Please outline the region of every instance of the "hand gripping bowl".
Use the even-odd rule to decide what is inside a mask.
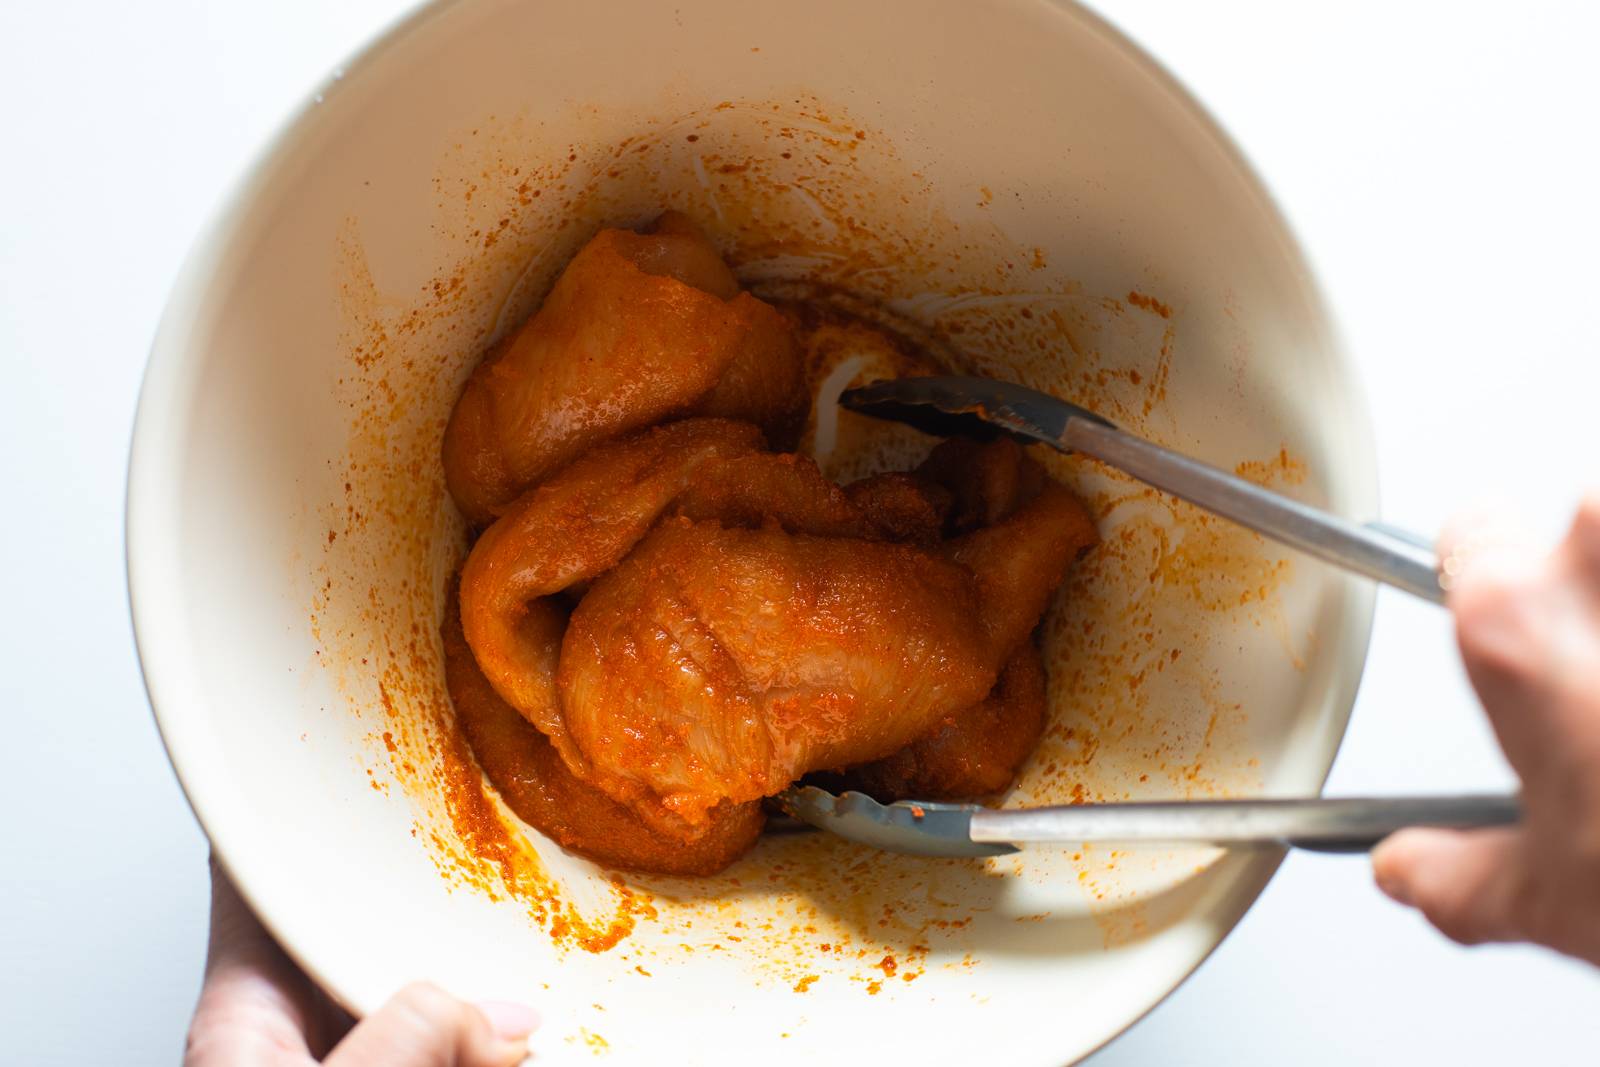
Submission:
[[[220,858],[284,947],[346,1006],[365,1013],[410,978],[430,978],[464,997],[534,1001],[549,1021],[534,1042],[540,1062],[802,1064],[889,1049],[910,1063],[1057,1065],[1083,1056],[1130,1024],[1188,975],[1251,904],[1277,865],[1273,855],[1083,849],[965,862],[882,856],[813,834],[770,838],[721,877],[697,881],[615,876],[520,830],[479,783],[443,695],[438,620],[463,539],[436,457],[454,394],[484,346],[535,307],[554,272],[598,226],[639,224],[674,206],[710,230],[746,284],[769,296],[803,294],[896,321],[960,371],[998,375],[1052,390],[1153,438],[1357,519],[1373,516],[1376,489],[1367,415],[1331,323],[1286,224],[1230,143],[1180,87],[1113,30],[1079,8],[1030,0],[780,4],[731,0],[565,4],[462,0],[421,8],[330,78],[269,147],[191,255],[168,305],[142,393],[129,479],[128,560],[137,636],[150,696],[175,768]],[[1371,590],[1075,459],[1049,460],[1094,509],[1104,542],[1080,563],[1040,632],[1051,678],[1052,728],[1007,804],[1152,797],[1316,793],[1343,733],[1366,650]],[[826,404],[816,432],[824,465],[835,477],[857,474],[826,442],[851,430]]]

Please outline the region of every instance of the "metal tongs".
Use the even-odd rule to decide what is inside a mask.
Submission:
[[[1394,831],[1409,826],[1466,828],[1517,822],[1521,810],[1516,796],[1267,799],[1093,804],[1007,810],[979,806],[908,800],[885,805],[855,791],[837,795],[809,785],[780,793],[779,803],[790,815],[841,836],[890,851],[937,856],[991,856],[1015,851],[1017,843],[1205,844],[1227,847],[1293,847],[1338,852],[1365,851]],[[865,415],[901,422],[936,435],[992,436],[997,429],[1022,441],[1090,455],[1151,485],[1293,548],[1442,605],[1446,596],[1438,559],[1425,539],[1381,524],[1358,524],[1293,500],[1123,431],[1093,412],[1024,386],[976,377],[943,376],[897,379],[845,391],[840,405]]]

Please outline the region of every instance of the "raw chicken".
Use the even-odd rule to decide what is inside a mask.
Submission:
[[[1026,642],[1070,562],[1094,539],[1093,527],[1073,496],[1048,482],[1033,499],[998,524],[934,547],[790,533],[780,529],[731,529],[714,522],[670,521],[653,531],[622,563],[596,580],[574,612],[562,645],[557,676],[561,714],[552,734],[574,770],[666,831],[693,837],[718,807],[771,795],[808,772],[880,759],[945,728],[950,719],[984,701],[1017,648]]]
[[[765,821],[760,804],[729,805],[713,813],[706,831],[691,843],[661,834],[644,823],[633,811],[571,773],[546,736],[527,722],[497,694],[479,669],[461,629],[457,599],[452,596],[441,631],[445,655],[446,681],[459,723],[485,775],[515,814],[566,849],[616,868],[685,875],[709,875],[724,868],[756,842]],[[552,673],[565,620],[555,615],[557,625],[546,632],[547,675]]]
[[[984,782],[1010,776],[1037,731],[1025,714],[1037,706],[1026,660],[992,698],[1002,666],[1015,661],[1070,561],[1095,538],[1092,524],[1071,493],[1042,477],[1010,442],[937,451],[927,472],[877,477],[841,490],[802,457],[763,452],[753,426],[694,418],[601,446],[525,495],[477,541],[462,574],[463,629],[479,664],[499,695],[548,737],[572,774],[628,807],[659,834],[698,841],[731,809],[773,794],[810,771],[872,762],[921,743],[907,758],[933,768],[923,779],[933,781],[970,733],[1004,720],[1008,736],[986,739]],[[944,523],[963,528],[994,519],[948,541],[937,540]],[[563,592],[587,586],[569,622]],[[965,781],[975,773],[957,763],[942,778]]]
[[[1002,792],[1011,786],[1020,768],[1037,744],[1047,719],[1044,667],[1035,643],[1026,640],[1014,651],[993,691],[980,703],[953,713],[930,734],[886,758],[842,771],[811,775],[811,782],[837,792],[857,789],[885,802],[900,799],[968,799]],[[950,493],[949,533],[963,533],[1004,521],[1041,490],[1045,474],[1010,438],[1001,438],[987,444],[956,438],[939,445],[918,470],[922,478],[942,484]],[[1093,542],[1092,530],[1084,529],[1084,548]]]
[[[1001,793],[1011,786],[1017,773],[1039,741],[1047,719],[1045,676],[1040,653],[1032,641],[1024,641],[1009,659],[994,689],[981,702],[953,713],[931,733],[887,757],[837,773],[810,775],[808,782],[836,792],[857,790],[885,802],[903,799],[965,800]]]
[[[914,534],[935,539],[943,521],[944,490],[889,475],[844,490],[825,480],[810,459],[763,452],[760,432],[753,425],[716,419],[690,419],[656,428],[598,447],[525,495],[479,538],[462,571],[461,593],[463,626],[481,667],[503,697],[560,744],[559,703],[550,684],[540,637],[567,608],[558,595],[579,587],[614,568],[669,509],[687,516],[757,526],[770,523],[792,530],[879,539]],[[564,746],[562,752],[576,768],[582,757]]]
[[[602,229],[571,261],[540,308],[519,330],[491,350],[469,379],[453,411],[444,437],[443,460],[449,491],[467,518],[479,526],[493,520],[519,493],[602,441],[691,412],[747,420],[758,424],[776,444],[791,445],[808,406],[800,354],[790,322],[777,310],[742,291],[712,244],[683,216],[668,212],[648,234]]]
[[[760,801],[808,774],[879,796],[968,797],[1004,791],[1037,741],[1046,719],[1043,665],[1030,636],[1072,560],[1096,538],[1080,503],[1011,442],[946,441],[919,469],[838,486],[793,448],[811,396],[794,317],[744,293],[712,244],[682,215],[664,214],[648,233],[604,229],[568,265],[536,315],[490,351],[469,379],[446,427],[443,460],[450,493],[472,524],[487,527],[472,548],[443,629],[448,684],[464,733],[490,780],[518,815],[566,848],[616,867],[693,875],[718,871],[753,844],[764,822]],[[859,323],[838,338],[877,334]]]
[[[742,424],[700,419],[669,425],[595,450],[522,498],[475,546],[462,576],[462,622],[478,662],[499,693],[550,738],[572,772],[630,807],[659,831],[691,841],[706,832],[715,811],[772,794],[809,771],[877,760],[963,721],[981,722],[994,711],[976,712],[1044,609],[1068,563],[1093,539],[1093,526],[1069,492],[1027,471],[1016,445],[992,445],[968,455],[949,449],[940,468],[961,472],[937,491],[891,476],[840,491],[803,458],[761,452],[756,431]],[[906,544],[892,538],[934,534],[948,498],[983,502],[998,492],[1007,498],[981,516],[1000,520],[945,543]],[[556,594],[592,581],[552,655],[567,607]]]

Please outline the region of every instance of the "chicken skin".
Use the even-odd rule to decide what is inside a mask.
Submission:
[[[628,432],[691,413],[753,421],[777,444],[792,444],[808,407],[800,352],[789,320],[774,308],[743,291],[710,242],[683,216],[668,212],[649,233],[602,229],[571,261],[536,314],[486,355],[469,379],[446,427],[442,458],[449,491],[465,516],[477,526],[489,523],[522,492],[596,444]]]

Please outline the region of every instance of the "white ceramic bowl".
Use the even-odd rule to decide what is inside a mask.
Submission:
[[[408,978],[430,978],[465,996],[533,1000],[550,1020],[535,1042],[542,1062],[786,1063],[896,1057],[915,1063],[1063,1064],[1102,1044],[1173,989],[1235,923],[1271,875],[1278,857],[1080,849],[976,866],[881,857],[815,839],[766,842],[724,878],[701,884],[610,877],[517,830],[461,773],[434,638],[442,588],[461,550],[459,522],[442,493],[437,441],[456,388],[486,342],[533,307],[552,272],[597,224],[645,220],[663,205],[687,209],[716,233],[748,282],[775,292],[797,279],[845,290],[957,344],[970,365],[1054,387],[1164,441],[1357,518],[1374,509],[1373,461],[1364,406],[1300,252],[1267,195],[1212,120],[1151,61],[1091,14],[1048,2],[624,0],[579,4],[462,0],[421,9],[332,76],[268,148],[193,252],[168,306],[141,397],[129,484],[129,570],[140,655],[163,737],[198,817],[251,903],[293,956],[354,1011],[369,1011]],[[1056,726],[1012,801],[1318,790],[1341,737],[1366,650],[1371,591],[1084,465],[1062,460],[1055,469],[1096,501],[1107,543],[1083,564],[1046,624]]]

